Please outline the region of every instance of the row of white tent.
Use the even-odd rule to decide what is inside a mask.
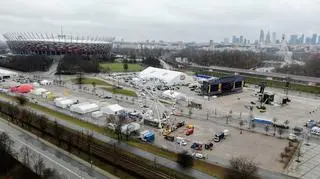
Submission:
[[[54,104],[58,107],[65,109],[69,109],[70,111],[75,112],[80,114],[84,114],[92,112],[92,117],[96,117],[94,118],[100,117],[104,114],[108,114],[109,115],[118,113],[123,110],[125,110],[126,109],[117,104],[112,104],[105,106],[100,107],[99,105],[95,103],[91,103],[87,102],[79,103],[79,101],[75,99],[67,98],[57,98],[54,100]]]

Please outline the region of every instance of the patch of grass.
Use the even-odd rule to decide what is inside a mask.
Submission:
[[[125,72],[124,68],[123,67],[123,63],[102,63],[98,64],[100,65],[100,70],[103,72]],[[143,69],[142,65],[135,63],[136,64],[128,63],[128,72],[133,72],[142,71]]]
[[[111,86],[111,84],[99,79],[93,78],[83,78],[82,80],[82,84],[86,84],[90,85],[94,82],[96,85],[100,85]],[[78,82],[77,80],[79,79],[72,79],[72,83],[73,82],[77,84]]]
[[[124,95],[126,96],[137,97],[137,96],[136,92],[132,91],[133,90],[123,89],[115,88],[111,86],[102,86],[104,87],[99,87],[102,89],[112,93]]]

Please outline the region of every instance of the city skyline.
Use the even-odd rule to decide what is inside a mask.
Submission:
[[[59,32],[62,25],[66,33],[69,32],[75,34],[96,34],[100,36],[114,36],[118,39],[122,38],[129,41],[153,40],[176,41],[189,41],[206,42],[210,39],[214,39],[216,43],[223,41],[225,37],[230,37],[235,34],[243,35],[249,40],[253,41],[257,39],[260,29],[275,29],[276,34],[294,34],[302,32],[306,35],[310,35],[314,32],[320,32],[320,22],[316,20],[317,14],[316,1],[310,1],[306,2],[283,0],[260,1],[246,0],[240,2],[228,0],[224,1],[217,1],[201,0],[196,2],[179,0],[175,1],[152,1],[142,0],[138,1],[116,0],[102,1],[98,0],[86,1],[80,1],[70,0],[66,1],[56,0],[47,1],[33,0],[22,3],[19,0],[3,1],[0,10],[0,22],[1,24],[0,33],[25,31],[28,32]]]

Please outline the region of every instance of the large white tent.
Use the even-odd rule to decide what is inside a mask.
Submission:
[[[121,106],[117,104],[113,104],[111,105],[105,106],[100,108],[100,111],[105,114],[111,114],[115,115],[115,114],[120,112],[121,111],[125,109]]]
[[[64,108],[64,109],[78,102],[76,101],[78,100],[72,99],[65,99],[63,98],[59,100],[56,99],[55,101],[55,105],[59,107]]]
[[[97,104],[93,103],[80,103],[78,104],[73,105],[70,107],[70,111],[75,112],[80,114],[84,114],[99,110],[99,106]]]
[[[187,99],[186,95],[183,94],[176,91],[171,90],[167,90],[162,93],[162,97],[171,99],[172,100],[185,100]]]
[[[186,74],[182,72],[168,70],[159,68],[149,67],[139,73],[139,77],[142,79],[147,80],[154,79],[158,79],[162,81],[167,85],[181,85],[189,83],[192,81],[192,77],[191,77]]]

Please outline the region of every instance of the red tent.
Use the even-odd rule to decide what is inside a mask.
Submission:
[[[10,90],[12,92],[24,93],[28,93],[33,89],[33,85],[29,84],[21,84],[23,85],[11,87]]]

